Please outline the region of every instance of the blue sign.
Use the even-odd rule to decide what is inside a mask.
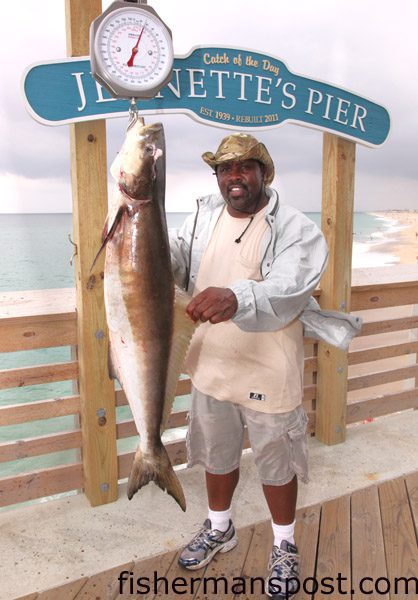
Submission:
[[[379,146],[387,139],[390,126],[389,114],[384,107],[344,89],[292,73],[283,62],[272,56],[245,49],[222,47],[197,47],[187,56],[174,58],[172,81],[161,90],[155,98],[136,102],[141,113],[184,113],[204,123],[236,130],[267,129],[281,125],[287,121],[336,134],[368,146]],[[43,124],[60,125],[79,121],[123,116],[129,109],[129,101],[112,98],[91,76],[89,56],[32,65],[24,72],[23,89],[27,107],[32,117]]]

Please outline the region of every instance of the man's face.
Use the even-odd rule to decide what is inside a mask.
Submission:
[[[216,173],[220,191],[225,201],[227,202],[229,211],[232,216],[244,216],[252,213],[261,208],[265,204],[264,179],[264,165],[253,159],[249,159],[241,161],[230,161],[217,166]]]

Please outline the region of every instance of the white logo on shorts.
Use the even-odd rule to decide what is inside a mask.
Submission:
[[[265,401],[266,399],[266,395],[261,393],[255,392],[250,392],[248,396],[249,401],[250,400]]]

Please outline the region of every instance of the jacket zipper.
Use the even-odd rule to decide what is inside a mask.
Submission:
[[[263,264],[265,260],[271,245],[274,237],[273,228],[270,221],[269,217],[273,215],[273,210],[275,219],[277,216],[277,201],[272,211],[268,214],[267,218],[267,222],[269,227],[270,233],[270,239],[265,249],[265,251],[260,263],[260,274],[262,278],[262,280],[266,280],[263,274]],[[271,270],[271,264],[270,262],[269,269],[269,273]],[[273,260],[272,258],[271,261]]]

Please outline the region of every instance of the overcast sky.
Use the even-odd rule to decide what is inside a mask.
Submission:
[[[193,0],[153,0],[149,2],[172,29],[175,54],[186,54],[195,45],[220,45],[257,50],[274,56],[286,63],[290,71],[345,88],[386,107],[391,117],[391,132],[383,147],[372,149],[357,145],[355,207],[356,211],[392,209],[418,208],[418,46],[416,32],[418,21],[418,0],[350,0],[258,0],[252,3],[241,0],[212,0],[206,3]],[[35,122],[25,110],[20,86],[23,71],[31,63],[66,58],[64,0],[24,0],[18,4],[2,2],[0,6],[2,73],[0,136],[0,212],[71,212],[71,198],[68,126],[48,127]],[[199,156],[206,150],[215,150],[226,130],[197,123],[185,115],[158,115],[164,124],[167,143],[167,211],[192,211],[197,196],[216,190],[216,182]],[[275,185],[284,201],[306,211],[320,211],[321,200],[322,132],[290,124],[255,134],[270,150],[276,165]],[[122,141],[126,125],[126,117],[108,120],[108,162],[112,161]],[[103,9],[111,2],[103,0]]]

